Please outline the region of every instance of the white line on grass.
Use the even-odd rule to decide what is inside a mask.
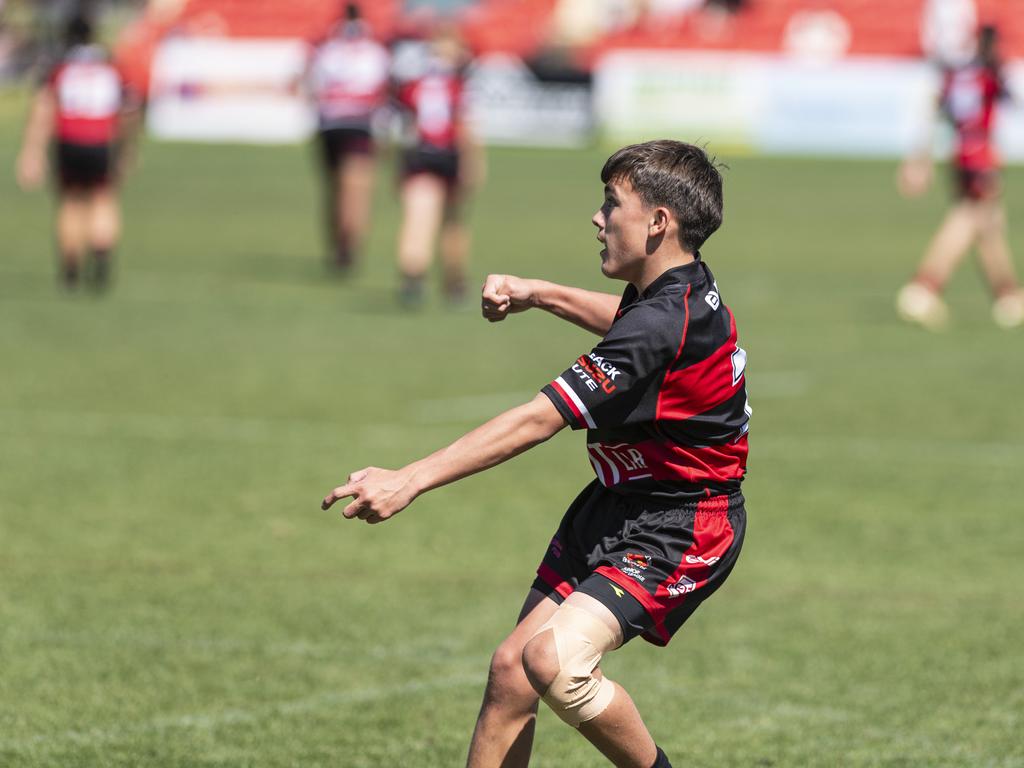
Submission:
[[[400,685],[364,689],[360,691],[342,691],[326,692],[287,702],[280,702],[249,709],[232,708],[209,713],[197,713],[158,717],[148,720],[111,728],[92,728],[85,730],[70,730],[18,739],[0,740],[0,749],[23,752],[52,747],[62,743],[93,747],[134,737],[172,730],[208,730],[223,726],[248,723],[257,723],[272,718],[302,715],[332,706],[343,706],[366,703],[427,692],[469,686],[482,686],[485,680],[482,674],[463,673]]]

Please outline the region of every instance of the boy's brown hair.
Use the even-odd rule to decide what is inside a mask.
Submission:
[[[701,147],[673,140],[656,140],[621,148],[608,158],[601,172],[601,182],[628,180],[646,206],[667,208],[678,218],[680,243],[687,252],[696,253],[703,244],[721,225],[723,208],[722,177],[716,165]]]

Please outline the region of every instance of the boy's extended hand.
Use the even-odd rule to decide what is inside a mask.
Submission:
[[[401,511],[413,501],[417,494],[411,487],[410,478],[406,470],[391,471],[374,467],[369,467],[350,474],[346,484],[335,488],[323,500],[322,509],[327,510],[337,501],[346,497],[353,497],[353,501],[346,506],[342,512],[343,516],[349,519],[358,518],[372,524],[383,522]]]
[[[483,317],[492,322],[497,322],[505,319],[508,314],[524,311],[534,306],[535,281],[525,279],[510,275],[492,274],[486,278],[482,291],[482,300],[481,304]]]

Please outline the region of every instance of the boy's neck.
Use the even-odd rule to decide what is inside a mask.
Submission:
[[[659,249],[644,259],[642,273],[636,281],[631,281],[641,295],[654,281],[666,272],[671,269],[691,263],[696,260],[693,254],[678,248],[672,249]]]

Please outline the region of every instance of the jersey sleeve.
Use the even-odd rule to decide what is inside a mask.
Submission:
[[[655,395],[680,348],[684,319],[672,303],[660,298],[631,308],[621,314],[602,341],[588,353],[579,356],[573,364],[541,390],[552,402],[572,429],[597,429],[623,426],[654,419],[652,404],[656,398],[647,397],[653,388]]]

